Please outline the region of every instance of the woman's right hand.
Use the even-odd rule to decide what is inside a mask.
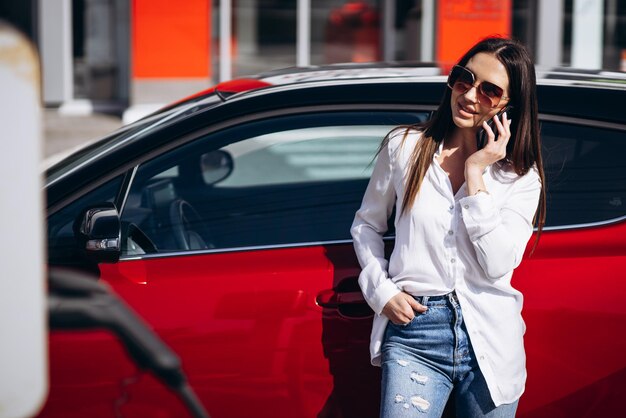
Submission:
[[[412,296],[405,292],[401,292],[390,299],[384,307],[382,313],[393,323],[397,325],[405,325],[412,321],[416,313],[416,312],[421,313],[425,312],[429,308],[417,302]]]

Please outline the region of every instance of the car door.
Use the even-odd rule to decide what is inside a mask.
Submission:
[[[626,340],[620,330],[626,329],[626,312],[623,305],[626,300],[626,204],[626,126],[591,120],[544,115],[542,125],[543,156],[548,191],[546,228],[534,253],[529,256],[533,240],[527,249],[527,256],[513,276],[513,285],[524,294],[523,316],[527,326],[525,338],[528,377],[525,395],[521,399],[518,413],[519,417],[573,417],[618,416],[621,409],[620,393],[625,389],[625,362]]]
[[[416,111],[337,110],[263,118],[212,132],[201,133],[135,168],[130,186],[121,199],[124,252],[118,263],[99,266],[102,279],[110,284],[180,356],[193,388],[213,417],[245,417],[254,416],[293,417],[378,416],[379,370],[369,366],[368,347],[372,313],[363,300],[357,282],[359,270],[348,231],[367,184],[380,141],[394,125],[422,121],[428,113]],[[137,377],[118,345],[108,335],[91,333],[80,341],[73,335],[59,335],[52,350],[57,353],[74,353],[73,377],[63,380],[64,393],[56,391],[55,399],[60,402],[74,389],[73,400],[79,392],[81,411],[92,416],[109,416],[113,405],[127,416],[181,416],[183,407],[150,376]],[[99,360],[88,362],[89,377],[81,376],[80,369],[86,358]],[[99,387],[99,394],[86,389],[88,385]]]

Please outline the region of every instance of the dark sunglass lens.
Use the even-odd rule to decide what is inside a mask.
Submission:
[[[502,97],[503,93],[503,89],[491,83],[487,82],[483,82],[481,85],[481,89],[484,94],[490,98],[498,98]]]
[[[462,93],[466,92],[472,86],[473,82],[473,76],[468,70],[463,67],[459,66],[455,66],[452,70],[449,77],[448,82],[448,86]]]
[[[488,103],[493,107],[497,106],[500,100],[503,95],[503,89],[491,83],[487,82],[483,82],[479,87],[479,93],[484,97],[484,101]]]
[[[459,82],[470,85],[470,86],[474,84],[474,75],[470,71],[463,67],[459,67],[459,71],[460,73],[458,79]]]
[[[449,75],[447,85],[451,88],[453,88],[455,84],[459,77],[459,68],[460,67],[457,66],[453,67]]]

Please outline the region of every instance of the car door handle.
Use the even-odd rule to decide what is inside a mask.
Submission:
[[[359,291],[339,292],[333,289],[328,289],[320,292],[316,298],[316,304],[324,308],[338,308],[343,305],[367,304],[361,292]]]

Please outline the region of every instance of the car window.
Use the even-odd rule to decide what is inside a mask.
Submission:
[[[139,167],[121,220],[138,226],[160,252],[184,250],[218,249],[325,242],[350,239],[349,228],[360,203],[372,170],[377,150],[384,137],[395,125],[423,121],[428,113],[390,112],[351,112],[288,116],[242,125],[210,135],[166,154]]]
[[[544,165],[547,182],[547,209],[546,226],[559,227],[609,221],[626,216],[626,140],[626,132],[617,130],[550,122],[543,122],[542,127],[542,134]]]
[[[369,178],[373,167],[370,163],[383,138],[392,127],[387,125],[348,125],[340,126],[305,128],[270,133],[228,145],[222,149],[234,158],[237,169],[223,181],[216,184],[216,187],[224,188],[339,180]]]

